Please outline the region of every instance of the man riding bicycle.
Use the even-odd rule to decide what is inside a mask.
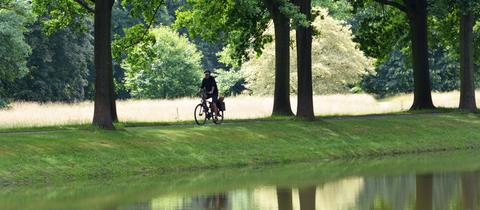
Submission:
[[[212,106],[211,104],[212,111],[216,113],[216,116],[219,116],[219,111],[217,107],[218,99],[218,90],[216,82],[214,77],[212,76],[211,75],[211,71],[207,70],[205,71],[204,72],[205,76],[203,80],[200,88],[205,90],[206,92],[206,99],[212,98]]]

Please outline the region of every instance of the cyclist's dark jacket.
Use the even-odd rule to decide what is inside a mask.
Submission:
[[[205,88],[208,94],[212,89],[213,87],[215,88],[212,95],[218,95],[218,90],[216,82],[214,78],[214,77],[211,76],[207,79],[203,78],[201,88]]]

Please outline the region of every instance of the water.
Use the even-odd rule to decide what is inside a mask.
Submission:
[[[0,209],[41,210],[73,209],[84,210],[96,209],[101,210],[352,210],[356,209],[365,210],[433,210],[480,209],[480,154],[472,152],[438,154],[434,155],[406,156],[384,159],[370,159],[324,163],[309,163],[261,168],[233,169],[158,176],[159,177],[134,177],[116,180],[101,180],[48,185],[5,187],[0,190]]]

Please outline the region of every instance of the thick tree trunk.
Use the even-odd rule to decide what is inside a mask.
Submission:
[[[278,210],[293,210],[292,195],[292,190],[288,188],[277,188],[277,194]]]
[[[413,75],[414,79],[414,100],[411,110],[424,109],[433,109],[435,108],[432,101],[431,90],[431,85],[429,71],[428,49],[427,26],[427,0],[407,0],[407,14],[409,19],[412,48]]]
[[[111,20],[113,1],[111,0],[97,0],[95,3],[94,32],[95,39],[94,44],[95,79],[95,100],[93,124],[102,128],[109,129],[113,129],[112,108],[112,94],[111,92],[113,75],[111,76],[112,72],[111,37]]]
[[[299,190],[299,194],[300,210],[315,210],[316,208],[316,187],[314,186],[310,186],[312,187],[300,188]]]
[[[472,111],[472,112],[477,110],[475,96],[474,73],[474,40],[473,36],[474,16],[472,12],[467,13],[469,14],[461,14],[460,39],[460,75],[461,79],[460,90],[460,101],[459,108],[465,110]]]
[[[263,2],[270,12],[274,23],[275,32],[275,79],[274,102],[272,115],[279,116],[292,116],[293,114],[290,102],[290,45],[290,21],[288,17],[280,12],[278,2],[270,0],[264,0]]]
[[[298,27],[296,30],[297,52],[297,61],[298,83],[297,117],[301,119],[310,120],[314,120],[313,98],[312,81],[312,27]],[[311,19],[311,0],[296,0],[296,5],[299,6],[302,13],[305,14],[308,19]]]
[[[429,174],[425,175],[417,175],[416,178],[416,210],[432,210],[433,208],[433,175]]]

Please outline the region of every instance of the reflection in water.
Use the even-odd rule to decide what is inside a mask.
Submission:
[[[316,188],[315,186],[311,186],[309,187],[303,187],[299,189],[299,194],[300,210],[315,210],[316,208]]]
[[[226,193],[218,193],[220,194],[216,194],[204,196],[200,196],[192,198],[191,207],[192,209],[205,210],[225,210],[230,209],[228,201],[228,197]]]
[[[463,193],[463,199],[464,209],[469,210],[477,210],[478,195],[477,190],[478,190],[477,185],[477,178],[476,173],[472,172],[467,172],[462,174],[461,178]]]
[[[355,177],[351,178],[347,178],[318,185],[316,195],[316,210],[335,210],[352,209],[358,202],[359,197],[361,192],[364,188],[365,182],[363,178]]]
[[[278,210],[293,210],[292,195],[292,190],[288,188],[277,188],[277,194],[278,206]]]
[[[0,209],[20,209],[24,210],[36,209],[41,210],[45,209],[52,210],[60,209],[137,210],[479,210],[480,198],[480,181],[480,172],[442,172],[440,173],[406,174],[393,176],[378,176],[352,177],[334,180],[317,179],[307,182],[296,182],[302,184],[286,184],[278,186],[268,184],[263,186],[260,181],[240,188],[232,187],[227,191],[203,189],[197,191],[179,190],[173,187],[161,194],[147,194],[131,199],[120,192],[112,191],[111,197],[98,197],[91,203],[73,200],[61,205],[48,202],[41,207],[35,203],[11,200],[0,197]],[[123,196],[124,201],[111,202],[115,196]],[[74,207],[69,207],[76,202],[83,203]]]
[[[423,175],[417,175],[416,178],[416,210],[432,210],[433,200],[433,175],[431,174],[427,174]]]
[[[160,208],[152,208],[152,210],[162,209],[181,210],[348,210],[352,209],[365,210],[402,210],[406,209],[425,210],[455,209],[462,210],[477,210],[479,199],[477,178],[480,174],[468,172],[460,174],[448,173],[390,176],[376,177],[350,178],[332,182],[316,184],[298,187],[294,186],[290,187],[259,187],[255,189],[239,190],[234,190],[227,193],[215,193],[210,195],[190,196],[189,200],[184,197],[182,202],[173,202],[179,205],[164,205]]]
[[[407,204],[411,202],[415,197],[415,175],[402,175],[400,176],[392,176],[370,177],[365,177],[363,186],[359,195],[358,201],[356,205],[358,209],[381,209],[402,210],[408,208]]]

